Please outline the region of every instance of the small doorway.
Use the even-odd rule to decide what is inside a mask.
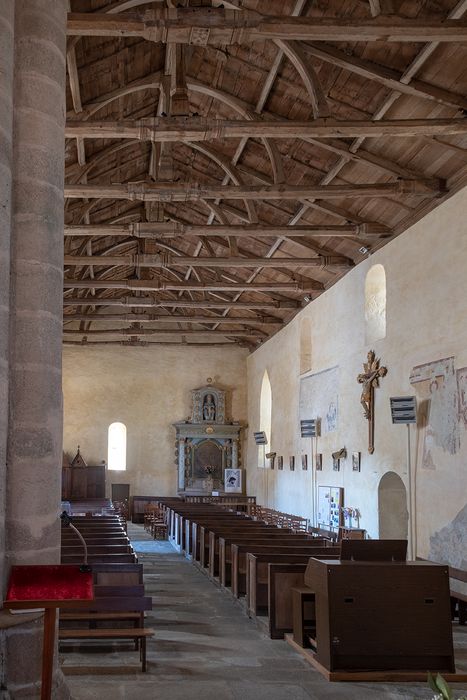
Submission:
[[[394,472],[388,472],[382,476],[378,489],[379,535],[380,539],[408,539],[408,514],[407,493],[405,485],[399,475]]]
[[[130,484],[114,484],[114,482],[111,486],[111,500],[122,503],[126,501],[128,504],[130,493]]]

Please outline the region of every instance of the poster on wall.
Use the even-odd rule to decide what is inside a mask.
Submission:
[[[343,491],[343,487],[318,486],[318,526],[326,529],[337,530],[342,521]]]
[[[308,420],[312,418],[320,418],[321,430],[322,435],[336,431],[338,427],[338,402],[339,380],[339,367],[334,367],[300,379],[299,412],[300,420]]]
[[[243,488],[242,481],[242,471],[243,470],[239,469],[228,468],[224,470],[224,479],[225,485],[224,487],[225,493],[242,493]]]

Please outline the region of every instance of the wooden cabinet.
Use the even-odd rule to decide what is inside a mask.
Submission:
[[[79,446],[77,453],[71,463],[64,454],[62,470],[62,500],[105,498],[105,463],[97,465],[87,465],[80,452]]]
[[[310,559],[305,574],[305,584],[315,593],[316,613],[316,661],[329,670],[388,670],[393,669],[455,671],[454,663],[450,607],[448,567],[424,562],[383,562],[339,561]]]

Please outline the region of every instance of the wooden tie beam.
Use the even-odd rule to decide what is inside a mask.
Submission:
[[[145,222],[114,224],[97,224],[69,225],[64,227],[64,237],[78,236],[87,237],[107,236],[120,237],[149,238],[188,236],[208,237],[225,236],[238,238],[278,236],[313,237],[327,238],[332,237],[355,237],[362,238],[391,236],[391,230],[382,224],[374,223],[331,225],[332,224],[313,225],[277,226],[256,224],[234,225],[192,225],[171,221],[167,222]]]
[[[294,301],[277,301],[273,300],[260,302],[256,301],[252,302],[227,300],[223,301],[207,299],[201,301],[183,300],[185,299],[157,300],[146,297],[132,297],[129,296],[120,298],[90,297],[64,297],[63,306],[109,306],[133,308],[135,307],[154,308],[207,308],[222,309],[231,308],[241,310],[249,309],[251,310],[274,309],[280,309],[284,310],[297,309],[301,307],[300,302]]]
[[[333,138],[384,137],[446,136],[467,133],[467,118],[443,118],[423,119],[339,120],[331,118],[321,118],[305,121],[279,120],[275,121],[227,120],[199,116],[195,117],[150,117],[117,121],[106,120],[68,121],[65,130],[65,136],[69,138],[112,139],[127,139],[154,142],[181,141],[195,142],[229,138],[271,138],[284,139],[307,138]]]
[[[87,184],[65,185],[65,197],[72,198],[128,199],[133,201],[182,202],[217,199],[278,200],[294,200],[311,198],[318,199],[388,197],[403,195],[434,197],[445,191],[444,183],[437,179],[416,179],[385,183],[322,185],[253,185],[239,185],[223,186],[199,185],[195,183],[151,183],[143,182],[112,184]]]
[[[155,269],[185,266],[193,267],[230,268],[248,268],[265,267],[272,268],[311,267],[316,268],[339,269],[353,267],[353,263],[347,258],[340,256],[320,256],[309,258],[300,258],[278,257],[271,258],[255,257],[204,257],[178,256],[167,254],[136,254],[132,255],[95,255],[84,256],[64,255],[64,266],[108,267],[121,266],[133,266],[139,268],[155,268]]]
[[[390,17],[378,17],[371,20],[321,17],[265,16],[250,10],[239,11],[217,8],[164,8],[143,12],[130,12],[122,14],[88,13],[68,13],[67,35],[74,36],[136,37],[154,42],[191,44],[200,46],[213,45],[228,45],[268,40],[290,40],[344,42],[463,42],[467,41],[467,23],[463,20],[437,20]]]
[[[65,278],[64,283],[64,289],[127,289],[143,291],[160,291],[164,290],[177,291],[233,291],[238,292],[242,291],[263,292],[285,291],[294,292],[308,292],[316,290],[314,283],[286,282],[277,282],[273,281],[260,283],[211,281],[206,283],[189,281],[181,282],[164,280],[96,279],[77,280]],[[322,286],[317,283],[320,290]]]

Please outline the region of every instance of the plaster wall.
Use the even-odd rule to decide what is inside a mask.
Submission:
[[[284,511],[312,517],[311,470],[301,471],[301,454],[307,452],[310,461],[310,440],[300,438],[299,421],[300,378],[300,348],[311,351],[311,374],[337,366],[339,370],[338,404],[339,414],[337,430],[318,439],[317,451],[323,454],[323,471],[317,473],[318,484],[344,487],[344,504],[361,510],[360,526],[366,528],[371,537],[378,537],[378,483],[388,470],[399,474],[407,486],[406,426],[392,426],[388,397],[417,394],[409,379],[413,366],[453,356],[455,369],[467,366],[467,225],[466,221],[467,193],[464,189],[403,234],[370,257],[309,305],[284,329],[248,357],[248,421],[250,426],[247,454],[248,471],[247,475],[248,493],[258,495],[258,501]],[[424,430],[421,425],[411,427],[412,456],[415,462],[418,556],[429,556],[430,537],[451,523],[467,502],[467,430],[459,418],[460,445],[454,454],[436,447],[436,469],[421,468],[419,445]],[[387,285],[386,337],[369,345],[365,339],[365,281],[368,270],[376,263],[384,265]],[[257,449],[253,440],[253,431],[258,427],[261,384],[265,369],[269,373],[272,389],[272,439],[266,450],[284,456],[284,470],[257,468]],[[371,348],[389,370],[375,393],[375,453],[368,454],[368,427],[360,402],[362,386],[355,381]],[[345,446],[349,454],[339,472],[333,471],[331,453]],[[361,452],[361,472],[352,471],[351,454],[354,450]],[[456,561],[457,566],[467,560],[465,536],[462,555]],[[295,455],[296,471],[289,471],[289,458]],[[309,328],[311,338],[302,338]]]
[[[227,391],[227,418],[239,421],[246,421],[246,350],[240,348],[178,347],[155,346],[151,347],[95,347],[89,348],[65,346],[63,364],[64,414],[64,450],[73,457],[79,443],[83,456],[88,464],[98,464],[107,459],[107,433],[109,425],[118,420],[127,426],[127,471],[107,471],[106,482],[109,497],[111,483],[130,483],[130,495],[175,495],[177,488],[177,469],[175,461],[175,430],[171,423],[190,418],[191,412],[191,390],[206,384],[206,378],[211,377],[215,385]]]

